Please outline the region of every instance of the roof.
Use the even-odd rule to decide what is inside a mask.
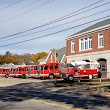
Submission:
[[[46,59],[48,55],[38,60],[40,62],[45,62]]]
[[[66,47],[63,47],[63,48],[56,50],[56,54],[58,54],[56,56],[58,61],[60,62],[63,56],[66,52]],[[52,50],[53,54],[55,54],[55,50]]]
[[[110,19],[106,19],[106,20],[99,22],[93,25],[82,30],[70,36],[75,36],[75,35],[83,33],[91,30],[96,29],[100,27],[105,26],[109,24],[110,24]]]
[[[54,56],[56,52],[57,61],[58,60],[60,62],[63,56],[66,52],[66,47],[64,47],[62,48],[57,50],[55,49],[51,50],[53,54]],[[38,60],[40,62],[45,62],[45,60],[46,60],[48,55]]]

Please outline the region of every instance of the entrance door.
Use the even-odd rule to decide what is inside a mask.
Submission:
[[[102,73],[102,78],[107,78],[107,63],[106,59],[100,58],[102,59],[98,59],[98,61],[100,65],[99,71]]]

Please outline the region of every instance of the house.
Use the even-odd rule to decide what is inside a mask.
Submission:
[[[38,60],[40,64],[53,63],[66,63],[66,57],[65,52],[66,54],[66,48],[64,47],[62,48],[57,50],[55,49],[50,50],[49,54],[46,56]]]
[[[102,21],[95,24],[89,27],[74,34],[66,38],[66,51],[67,63],[69,63],[73,61],[80,61],[97,62],[95,61],[99,62],[100,66],[100,68],[99,68],[103,78],[110,78],[110,19],[109,19]]]

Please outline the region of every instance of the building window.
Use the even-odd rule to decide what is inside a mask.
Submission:
[[[90,37],[86,38],[80,39],[80,50],[87,50],[92,49],[92,37]]]
[[[75,42],[73,41],[71,41],[71,52],[75,52]]]
[[[104,40],[103,35],[104,34],[100,33],[98,35],[98,48],[100,48],[104,46]]]

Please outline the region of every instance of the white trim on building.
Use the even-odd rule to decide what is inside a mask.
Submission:
[[[73,41],[71,41],[71,53],[74,53],[75,51],[75,42]]]
[[[98,48],[103,48],[104,46],[104,37],[102,33],[98,33]]]
[[[85,32],[83,32],[79,34],[72,35],[66,38],[66,40],[71,39],[78,37],[82,37],[83,36],[88,35],[88,33],[93,33],[101,31],[106,29],[110,29],[110,24],[107,25],[103,26],[102,26],[98,28],[93,29]]]

